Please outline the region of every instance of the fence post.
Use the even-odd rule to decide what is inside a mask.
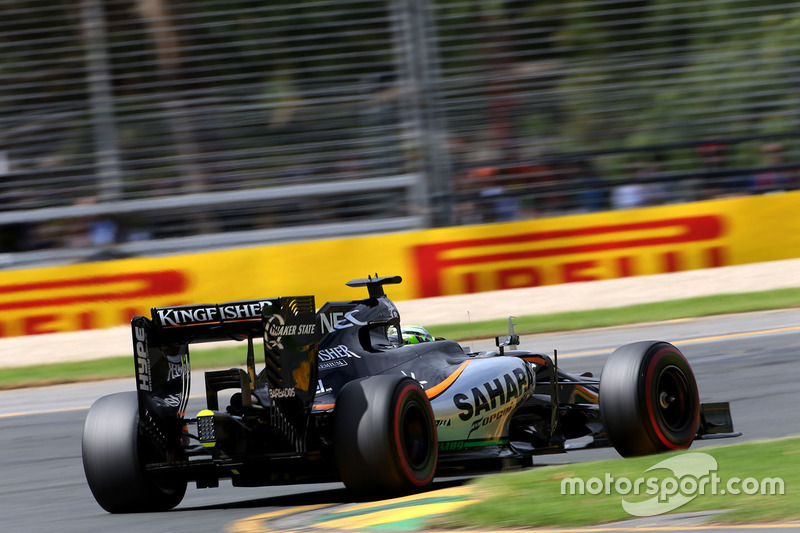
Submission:
[[[441,85],[438,54],[434,23],[431,19],[429,0],[406,0],[394,3],[396,46],[399,63],[398,68],[401,80],[406,80],[409,85],[411,124],[421,159],[424,185],[421,192],[426,218],[430,227],[453,225],[453,175],[448,145],[448,130],[440,95]]]
[[[97,182],[97,196],[99,201],[114,201],[120,198],[122,191],[122,184],[117,133],[111,84],[111,74],[108,59],[104,10],[100,0],[81,0],[81,17],[85,47],[85,54],[88,88],[90,96],[90,112],[92,119],[92,131],[95,148],[95,170]]]

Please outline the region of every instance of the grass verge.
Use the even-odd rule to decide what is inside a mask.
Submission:
[[[130,356],[125,356],[101,358],[87,361],[55,363],[33,366],[0,368],[0,390],[38,386],[129,377],[133,380],[135,375],[134,358]],[[191,355],[191,364],[193,368],[204,369],[244,366],[247,348],[243,345],[241,349],[228,347],[193,351]]]
[[[599,310],[515,317],[516,331],[521,334],[572,330],[720,314],[784,308],[800,306],[800,289],[784,289],[779,290],[734,294],[727,294]],[[79,362],[49,364],[21,367],[0,368],[0,389],[4,389],[122,377],[132,377],[134,372],[132,355]],[[461,341],[472,338],[489,338],[507,333],[507,318],[467,324],[463,323],[434,326],[429,328],[433,335]],[[192,351],[192,366],[199,369],[243,365],[245,358],[245,347],[240,347]],[[413,321],[413,317],[405,317],[409,321]]]
[[[725,294],[622,307],[541,315],[531,315],[514,318],[516,333],[523,334],[572,330],[696,317],[796,307],[800,306],[800,289],[781,289],[767,291],[732,294]],[[506,334],[508,326],[506,318],[479,322],[471,324],[463,323],[428,327],[433,335],[457,340],[489,338]]]
[[[716,523],[746,523],[800,520],[800,467],[800,437],[790,437],[771,441],[752,442],[704,448],[698,450],[629,459],[620,459],[536,468],[516,473],[482,477],[472,482],[477,502],[450,514],[435,517],[426,526],[432,529],[450,529],[459,528],[496,530],[500,528],[551,526],[570,527],[599,524],[636,518],[623,509],[621,501],[640,502],[663,495],[673,494],[664,501],[678,502],[681,496],[689,497],[689,502],[671,511],[675,513],[721,510],[726,511],[714,515],[712,521]],[[695,473],[680,476],[665,468],[646,470],[672,456],[698,452],[707,453],[717,460],[717,469],[704,477]],[[586,484],[586,488],[602,486],[585,482],[591,479],[606,480],[611,476],[610,490],[594,494],[570,494],[568,478],[581,478]],[[643,482],[638,496],[632,492],[623,496],[614,489],[618,485],[625,491],[626,484],[620,478],[626,478],[634,484],[637,479],[656,478],[654,494],[646,494],[648,484]],[[691,490],[693,486],[704,487],[704,494]],[[719,479],[716,490],[712,490],[714,474]],[[732,494],[730,488],[740,490],[739,494]],[[783,494],[778,493],[782,482]],[[755,494],[744,493],[755,489]],[[562,483],[566,492],[562,495]]]

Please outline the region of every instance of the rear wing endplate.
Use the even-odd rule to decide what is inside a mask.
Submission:
[[[292,404],[292,412],[312,405],[316,389],[316,355],[320,335],[315,312],[314,296],[302,296],[240,301],[223,303],[155,308],[151,309],[151,318],[140,316],[132,317],[132,327],[137,387],[141,413],[150,412],[158,419],[163,420],[184,418],[190,390],[189,344],[229,340],[246,341],[252,347],[252,339],[263,338],[265,370],[256,381],[255,371],[250,373],[251,388],[264,388],[271,398],[281,398],[280,403]],[[252,350],[248,348],[248,366],[252,365]]]

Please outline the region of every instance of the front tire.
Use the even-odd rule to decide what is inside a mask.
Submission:
[[[334,430],[336,463],[345,486],[356,493],[372,497],[405,494],[426,489],[432,483],[438,459],[438,444],[434,416],[428,398],[418,382],[408,377],[382,375],[351,381],[343,387],[336,400]]]
[[[96,401],[90,409],[84,425],[82,441],[82,454],[85,476],[95,498],[102,508],[111,513],[166,511],[178,505],[183,498],[187,485],[185,479],[159,483],[148,477],[142,468],[139,429],[139,410],[136,392],[126,392],[105,396]]]
[[[699,395],[695,377],[684,355],[674,346],[665,342],[643,341],[622,346],[613,353],[605,364],[601,375],[599,397],[600,411],[605,428],[612,445],[624,457],[645,455],[686,448],[690,446],[698,430],[700,411]]]

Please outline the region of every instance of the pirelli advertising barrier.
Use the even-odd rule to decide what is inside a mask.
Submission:
[[[343,283],[370,274],[403,275],[404,283],[390,290],[395,300],[614,278],[800,257],[800,192],[748,197],[641,209],[477,226],[468,226],[366,237],[288,244],[157,258],[133,259],[26,270],[0,272],[0,337],[109,327],[128,323],[134,314],[149,314],[149,308],[195,303],[213,303],[288,295],[314,294],[320,304],[328,300],[362,297]]]

